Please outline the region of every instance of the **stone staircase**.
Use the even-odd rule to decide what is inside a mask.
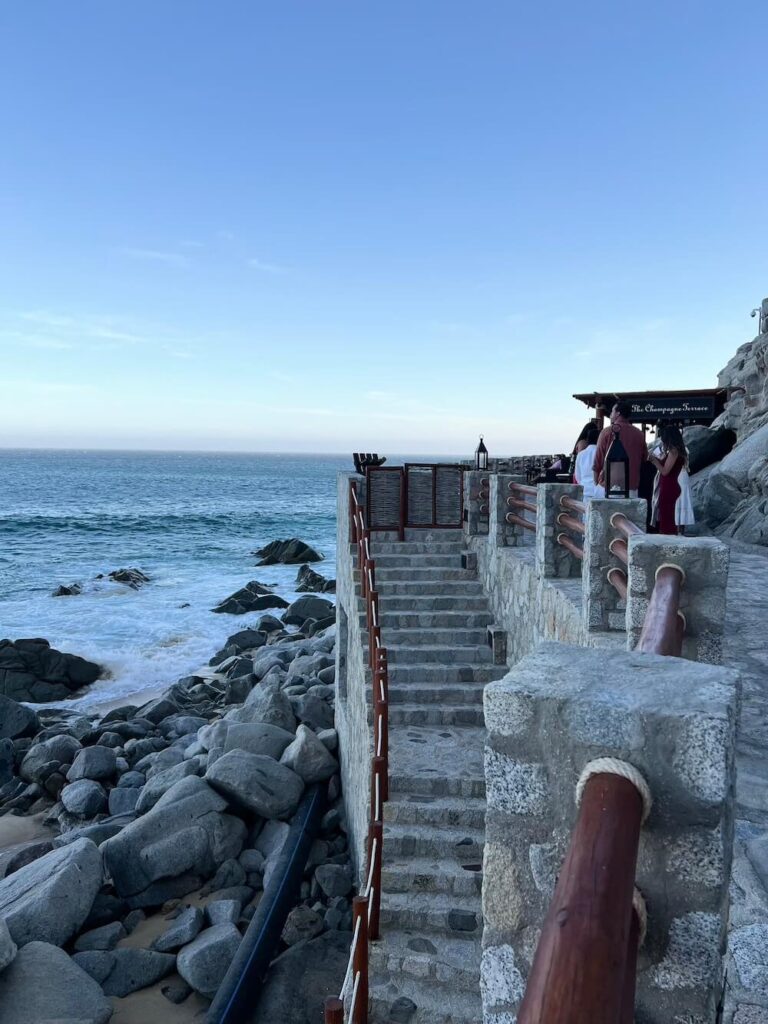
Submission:
[[[486,632],[491,619],[481,585],[473,573],[461,568],[462,531],[408,531],[404,542],[374,538],[372,546],[380,602],[382,639],[389,653],[389,798],[385,811],[380,941],[371,946],[371,1019],[378,1024],[478,1024],[482,1019],[479,980],[482,928],[481,891],[485,812],[483,690],[486,683],[505,674],[506,666],[494,666]]]

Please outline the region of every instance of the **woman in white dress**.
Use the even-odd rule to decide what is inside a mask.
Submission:
[[[586,502],[590,500],[605,497],[605,492],[603,486],[595,483],[593,469],[599,434],[597,427],[593,427],[588,431],[585,439],[587,443],[585,448],[577,454],[574,475],[577,484],[583,487],[583,500]]]

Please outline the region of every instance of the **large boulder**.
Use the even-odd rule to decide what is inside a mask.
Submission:
[[[288,767],[308,784],[329,780],[338,770],[338,763],[315,733],[303,724],[298,726],[295,739],[283,752],[280,763]]]
[[[175,965],[175,956],[157,951],[138,948],[120,948],[113,951],[114,964],[110,972],[101,985],[106,996],[123,997],[157,982],[172,972]]]
[[[271,758],[238,750],[233,750],[219,757],[206,771],[205,779],[216,790],[241,809],[267,819],[287,819],[296,811],[304,789],[304,782],[295,772]]]
[[[78,752],[67,773],[67,778],[70,783],[83,779],[88,779],[98,781],[111,779],[115,775],[117,766],[116,752],[113,748],[101,745],[96,745],[82,749]]]
[[[53,649],[45,639],[21,639],[14,641],[7,639],[0,641],[0,693],[15,700],[41,703],[68,698],[79,689],[96,681],[102,674],[101,667],[80,657]]]
[[[337,995],[343,981],[349,956],[350,933],[333,930],[292,946],[272,962],[269,973],[263,984],[257,1007],[252,1018],[253,1024],[272,1024],[277,1021],[293,1024],[309,1024],[322,1019],[324,1001],[327,996]]]
[[[68,766],[72,764],[78,752],[82,749],[79,741],[73,737],[66,734],[61,734],[32,745],[22,760],[19,773],[24,781],[42,783],[50,773],[47,767],[53,764],[59,766],[63,765]]]
[[[38,717],[34,711],[11,699],[0,694],[0,739],[7,738],[14,739],[34,735],[40,726]]]
[[[7,925],[4,919],[0,917],[0,973],[13,961],[18,951],[18,948],[12,938]]]
[[[332,602],[308,593],[290,604],[282,616],[283,622],[289,625],[296,625],[301,627],[309,619],[317,620],[325,619],[335,614],[335,608]]]
[[[210,1000],[215,995],[240,945],[241,937],[237,927],[231,923],[225,923],[208,928],[202,932],[188,945],[183,948],[178,955],[177,962],[178,974],[196,991]]]
[[[242,588],[231,595],[213,609],[214,613],[245,614],[249,612],[261,611],[271,608],[284,608],[288,607],[288,602],[257,581],[251,581]]]
[[[208,749],[219,746],[224,753],[238,749],[251,753],[264,755],[279,760],[284,750],[294,739],[293,732],[265,722],[242,723],[224,720],[202,729],[201,743]]]
[[[134,567],[132,568],[123,568],[109,572],[107,576],[110,580],[124,584],[132,589],[137,590],[143,585],[150,581],[150,577],[141,570]],[[95,577],[98,581],[104,578],[104,574],[100,574]]]
[[[724,458],[733,448],[736,442],[736,435],[734,431],[725,427],[715,428],[710,428],[703,426],[692,426],[685,429],[683,434],[688,454],[689,473],[693,475]]]
[[[4,918],[14,941],[19,947],[37,940],[61,946],[77,933],[88,916],[97,894],[103,883],[102,855],[94,843],[87,839],[79,839],[69,845],[56,849],[21,868],[0,882],[0,917]]]
[[[760,520],[768,492],[768,422],[751,434],[720,461],[694,476],[692,482],[692,491],[695,510],[708,526],[717,531],[725,525],[725,534],[752,543],[766,543],[759,537],[768,535],[768,530],[760,530]]]
[[[247,827],[241,820],[225,813],[227,802],[198,776],[190,776],[178,782],[162,796],[148,813],[127,825],[116,835],[102,844],[105,865],[112,878],[117,894],[122,897],[142,897],[131,904],[148,906],[168,898],[165,893],[175,889],[175,895],[184,895],[177,891],[188,881],[190,885],[188,892],[195,888],[194,880],[209,877],[220,863],[239,854],[244,842]],[[157,884],[172,879],[182,879],[178,887]]]
[[[287,540],[274,540],[254,553],[260,558],[258,565],[287,564],[297,564],[321,561],[324,556],[299,539],[294,538]]]
[[[96,815],[107,810],[108,802],[106,792],[100,783],[87,779],[82,779],[62,787],[60,798],[65,810],[78,818],[92,818]]]
[[[305,563],[299,569],[296,580],[296,591],[300,593],[307,592],[335,592],[336,586],[336,579],[329,579],[314,571],[309,565]]]
[[[276,726],[292,735],[295,729],[296,719],[290,700],[280,688],[279,684],[266,681],[250,692],[243,706],[227,713],[227,721],[250,723],[260,722]]]
[[[0,1018],[3,1024],[96,1024],[106,1024],[112,1015],[113,1007],[98,983],[62,950],[47,942],[33,941],[22,948],[10,966],[0,973]]]

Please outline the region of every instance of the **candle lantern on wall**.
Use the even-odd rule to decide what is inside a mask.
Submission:
[[[480,441],[475,453],[475,470],[486,471],[488,468],[488,451],[484,443],[482,434],[480,437]]]
[[[629,498],[630,491],[629,486],[629,458],[620,438],[620,430],[614,426],[614,437],[606,456],[604,472],[606,497],[616,497]]]

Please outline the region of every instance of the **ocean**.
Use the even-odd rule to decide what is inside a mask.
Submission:
[[[65,706],[82,709],[155,691],[202,667],[231,633],[254,623],[258,615],[213,614],[211,608],[251,579],[272,585],[287,601],[294,599],[297,566],[257,567],[254,551],[274,539],[299,537],[326,556],[313,567],[325,576],[335,577],[336,515],[336,473],[353,467],[351,457],[223,453],[33,450],[0,450],[0,638],[43,637],[55,647],[99,663],[110,673]],[[138,591],[95,576],[126,567],[140,567],[152,580]],[[79,596],[52,597],[55,587],[76,582],[84,587]]]

